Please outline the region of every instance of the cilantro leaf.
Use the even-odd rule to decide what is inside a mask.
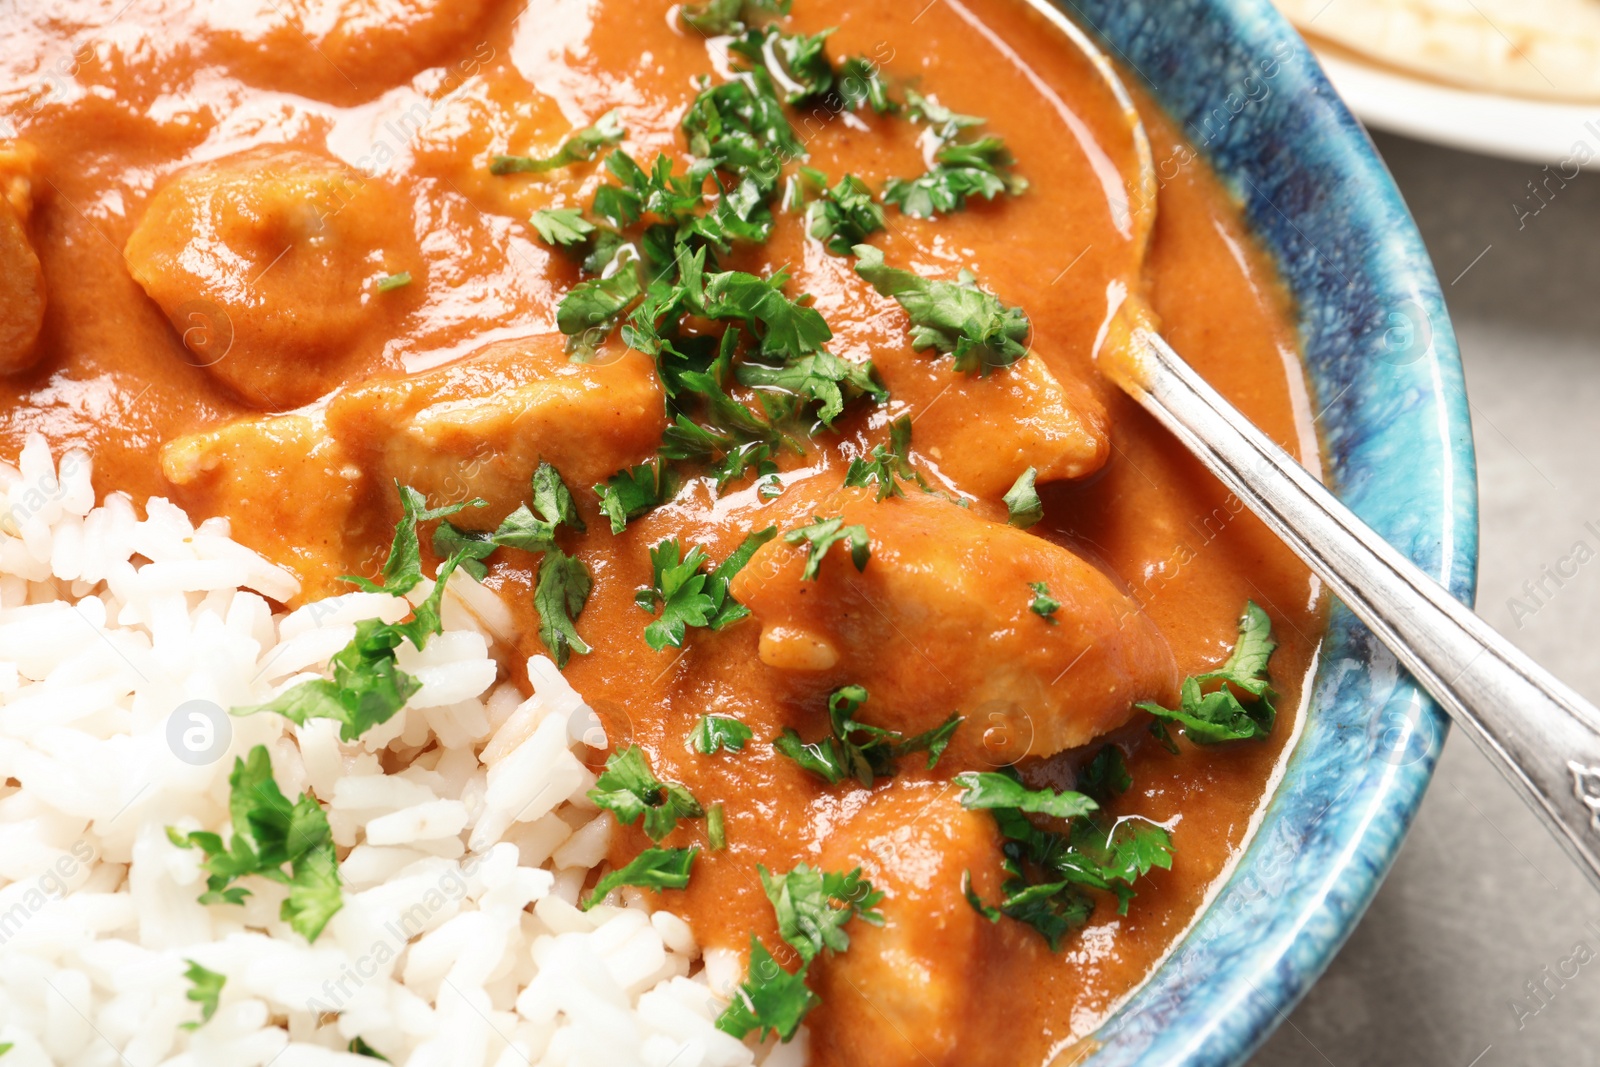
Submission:
[[[726,836],[724,806],[722,802],[716,802],[708,809],[707,818],[707,830],[708,844],[711,850],[720,851],[726,847]]]
[[[563,297],[557,308],[557,326],[565,335],[575,337],[591,331],[608,332],[619,318],[640,295],[642,291],[637,270],[632,262],[626,262],[612,276],[580,282]]]
[[[191,984],[191,988],[185,992],[185,998],[201,1005],[201,1020],[181,1024],[180,1029],[195,1031],[214,1016],[218,1008],[222,989],[226,981],[225,975],[209,970],[191,959],[185,961],[188,965],[183,975]]]
[[[857,364],[820,350],[777,367],[756,363],[743,363],[736,369],[738,380],[743,384],[755,387],[775,387],[797,396],[804,405],[817,405],[816,418],[829,429],[849,402],[863,396],[871,396],[880,403],[888,399],[888,393],[876,379],[876,372],[871,362]]]
[[[659,841],[675,828],[679,819],[701,818],[704,814],[702,807],[683,785],[676,783],[666,783],[656,778],[638,746],[632,746],[611,754],[588,797],[599,806],[613,812],[620,824],[627,825],[643,817],[643,829],[652,840]]]
[[[600,508],[610,521],[610,529],[613,534],[620,534],[628,522],[664,503],[675,490],[675,482],[665,464],[657,460],[620,471],[602,483],[598,483],[591,488],[600,497]]]
[[[558,666],[565,667],[572,653],[586,654],[592,650],[576,631],[575,622],[585,606],[592,588],[592,579],[586,564],[554,546],[546,550],[540,562],[533,603],[540,620],[539,638]]]
[[[245,757],[236,758],[230,778],[231,841],[225,846],[220,835],[202,830],[183,834],[169,827],[168,838],[179,848],[199,848],[205,855],[203,866],[208,873],[207,888],[198,900],[203,904],[242,904],[250,889],[232,883],[255,874],[289,886],[289,895],[280,908],[280,915],[296,931],[312,943],[342,905],[334,844],[326,815],[314,799],[304,793],[291,805],[274,781],[267,747],[257,744]]]
[[[1087,814],[1098,809],[1098,804],[1086,795],[1074,792],[1060,792],[1050,789],[1031,790],[1010,775],[994,772],[964,772],[955,776],[954,781],[965,790],[960,798],[962,806],[971,810],[1002,808],[1048,815],[1065,819]]]
[[[858,457],[850,462],[844,482],[845,486],[866,488],[876,485],[877,500],[881,501],[891,496],[903,496],[899,480],[912,480],[925,492],[932,492],[931,487],[910,462],[912,423],[910,415],[901,415],[891,425],[889,445],[878,444],[866,457]]]
[[[706,0],[702,3],[685,5],[680,13],[685,24],[708,36],[733,34],[743,32],[747,24],[755,17],[763,14],[774,15],[788,15],[791,0]]]
[[[413,279],[409,272],[402,271],[397,273],[386,275],[378,280],[376,287],[377,291],[381,293],[393,291],[411,284]]]
[[[729,43],[729,51],[758,67],[763,67],[782,89],[781,99],[788,104],[794,105],[828,92],[834,85],[834,70],[824,51],[825,41],[835,30],[829,29],[815,35],[790,34],[771,24],[763,27],[747,29],[744,34]]]
[[[1001,139],[990,135],[968,143],[961,140],[966,130],[984,124],[982,119],[953,113],[932,99],[909,89],[906,94],[911,119],[931,126],[936,144],[933,167],[923,175],[911,180],[892,178],[886,183],[884,201],[895,204],[908,216],[926,218],[961,210],[970,196],[981,196],[989,201],[1002,194],[1021,195],[1028,187],[1027,181],[1011,171],[1016,161]]]
[[[565,247],[575,246],[589,239],[598,230],[595,225],[584,218],[582,210],[578,208],[542,209],[533,212],[530,221],[543,240],[549,244]]]
[[[978,287],[972,273],[963,270],[957,282],[931,280],[885,265],[883,254],[873,246],[862,244],[853,249],[858,258],[854,269],[882,295],[895,299],[906,311],[912,323],[912,346],[918,350],[930,348],[953,356],[956,371],[984,376],[997,368],[1009,367],[1029,354],[1024,342],[1032,329],[1027,315],[1020,308],[1005,306],[996,296]]]
[[[1271,687],[1267,664],[1277,644],[1271,637],[1271,623],[1263,610],[1253,602],[1248,602],[1239,623],[1239,637],[1227,661],[1217,670],[1185,679],[1180,690],[1180,707],[1169,710],[1151,702],[1136,705],[1156,717],[1151,729],[1169,748],[1174,747],[1164,725],[1169,722],[1182,727],[1183,734],[1196,744],[1213,744],[1227,741],[1263,738],[1269,735],[1274,724],[1276,692]],[[1251,698],[1247,701],[1240,700],[1239,691]]]
[[[422,581],[419,538],[417,531],[418,523],[450,517],[469,507],[485,507],[487,502],[477,498],[461,503],[429,510],[423,493],[395,481],[402,507],[402,515],[396,525],[391,547],[381,571],[381,581],[375,582],[359,576],[342,576],[340,580],[354,584],[365,592],[383,592],[402,597]]]
[[[697,545],[685,556],[677,539],[666,540],[651,549],[653,584],[637,591],[635,599],[641,609],[661,614],[645,628],[646,642],[657,651],[670,647],[681,647],[688,627],[703,627],[718,630],[750,614],[728,594],[729,583],[760,547],[776,535],[776,527],[768,528],[748,535],[723,563],[707,574],[703,568],[710,560]]]
[[[494,532],[464,530],[447,521],[440,523],[434,534],[433,547],[436,554],[445,557],[460,556],[460,567],[481,582],[488,572],[483,561],[499,547],[509,547],[537,553],[555,547],[555,525],[536,518],[524,504],[508,516]]]
[[[489,171],[496,175],[542,172],[594,159],[602,149],[619,144],[626,133],[617,110],[604,115],[592,126],[579,129],[563,143],[555,154],[544,158],[510,155],[493,155]]]
[[[688,884],[694,859],[701,850],[697,847],[683,848],[647,848],[625,866],[609,873],[600,879],[582,906],[583,910],[588,910],[605,899],[610,892],[623,886],[634,886],[658,889],[683,889]]]
[[[380,1060],[384,1062],[392,1062],[376,1050],[358,1035],[350,1040],[347,1046],[347,1051],[354,1054]]]
[[[852,919],[857,918],[874,925],[883,925],[883,915],[873,909],[884,897],[884,893],[873,889],[858,867],[847,873],[824,872],[802,863],[786,874],[774,876],[762,865],[756,866],[763,886],[777,918],[780,934],[808,964],[825,948],[833,952],[843,952],[848,948],[849,938],[843,927]]]
[[[1011,488],[1004,494],[1003,499],[1008,511],[1008,523],[1017,528],[1026,529],[1038,523],[1043,517],[1043,506],[1035,487],[1037,470],[1030,466],[1018,478]]]
[[[564,524],[580,532],[586,531],[586,525],[578,513],[575,501],[556,468],[548,462],[541,462],[532,475],[533,508],[551,528]]]
[[[936,766],[955,731],[964,719],[958,714],[953,714],[938,726],[908,739],[898,731],[862,723],[854,715],[869,698],[865,687],[854,685],[840,688],[830,695],[828,704],[832,736],[815,743],[805,743],[794,729],[788,728],[772,742],[777,751],[832,785],[852,776],[869,788],[878,778],[894,776],[900,757],[916,752],[928,752],[927,768]]]
[[[783,102],[767,69],[761,67],[747,72],[739,79],[701,90],[680,122],[691,152],[703,159],[716,159],[719,167],[739,179],[750,179],[765,198],[775,194],[784,163],[805,156],[804,148],[784,113]]]
[[[813,516],[813,523],[784,533],[784,540],[791,545],[806,544],[807,560],[801,576],[803,580],[813,580],[817,577],[822,560],[833,545],[844,543],[857,570],[862,572],[870,559],[870,541],[865,525],[844,525],[842,517],[824,519],[820,516]]]
[[[997,912],[1034,927],[1056,951],[1065,934],[1088,920],[1095,902],[1083,889],[1109,890],[1117,896],[1119,913],[1124,914],[1134,894],[1133,883],[1155,867],[1171,867],[1171,839],[1165,828],[1136,815],[1113,820],[1107,829],[1094,819],[1099,803],[1086,793],[1027,789],[1011,768],[1000,772],[967,772],[954,779],[965,788],[960,799],[965,808],[990,810],[1003,836],[1004,897],[996,908],[985,904],[971,889],[970,876],[963,885],[972,906],[993,921]],[[1130,784],[1119,751],[1107,745],[1079,781],[1104,795]],[[1027,817],[1030,812],[1071,820],[1066,835],[1039,828]]]
[[[821,315],[806,303],[807,296],[792,301],[782,293],[788,277],[785,270],[766,278],[740,271],[728,271],[706,275],[703,295],[696,302],[700,313],[714,320],[744,322],[760,336],[760,353],[766,356],[797,357],[816,352],[834,335]]]
[[[857,177],[847,174],[831,188],[824,188],[821,196],[808,205],[806,217],[807,232],[811,237],[823,242],[830,252],[842,256],[849,254],[854,246],[862,243],[868,236],[885,228],[886,222],[884,211],[873,198],[870,188]],[[825,181],[825,175],[805,168],[802,173],[818,183]]]
[[[752,936],[750,962],[746,978],[727,1007],[716,1020],[716,1027],[740,1040],[754,1029],[762,1039],[773,1034],[786,1043],[793,1037],[803,1019],[820,1001],[805,984],[806,966],[791,974],[782,968],[756,937]]]
[[[858,111],[869,105],[877,114],[887,114],[898,110],[899,106],[890,97],[878,64],[864,57],[850,57],[840,63],[836,74],[837,88],[847,110]]]
[[[686,748],[690,751],[705,755],[714,754],[725,749],[730,752],[741,752],[754,735],[752,729],[738,719],[731,716],[708,714],[698,720],[694,729],[686,739]]]
[[[1127,791],[1132,786],[1132,779],[1121,749],[1114,744],[1106,744],[1080,771],[1076,784],[1077,790],[1103,804],[1113,796]]]
[[[1052,597],[1046,583],[1042,582],[1029,583],[1029,588],[1034,595],[1029,606],[1030,610],[1052,625],[1058,625],[1058,620],[1053,617],[1061,607],[1061,603]]]

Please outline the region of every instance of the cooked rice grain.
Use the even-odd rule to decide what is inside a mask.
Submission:
[[[444,599],[446,631],[420,652],[405,645],[398,663],[423,683],[406,709],[353,744],[339,742],[337,724],[317,719],[300,728],[273,714],[226,718],[232,740],[208,762],[192,766],[168,742],[168,720],[180,705],[200,699],[222,708],[259,703],[321,670],[364,618],[403,619],[411,606],[399,598],[358,592],[275,613],[298,589],[293,577],[230,539],[225,520],[195,524],[164,499],[146,501],[143,518],[122,493],[94,508],[89,457],[74,451],[55,465],[42,438],[32,438],[15,466],[0,467],[0,1041],[13,1043],[5,1065],[276,1067],[372,1063],[345,1050],[356,1036],[397,1063],[426,1067],[528,1064],[673,1067],[799,1064],[804,1044],[750,1048],[713,1027],[739,964],[720,952],[705,966],[687,924],[667,913],[650,914],[643,893],[625,889],[620,905],[578,910],[579,891],[606,854],[612,822],[584,798],[594,778],[579,756],[585,741],[603,747],[598,721],[546,658],[528,663],[536,694],[525,700],[490,654],[496,637],[510,634],[510,615],[492,594],[457,572]],[[231,763],[257,743],[269,747],[277,781],[288,797],[308,789],[324,803],[340,854],[344,905],[312,945],[277,917],[285,887],[253,877],[245,904],[201,906],[201,854],[171,845],[164,828],[226,830]],[[200,1018],[183,973],[190,959],[227,977],[216,1016],[193,1032],[181,1027]]]

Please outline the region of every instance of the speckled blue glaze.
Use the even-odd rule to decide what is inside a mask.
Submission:
[[[1477,546],[1475,466],[1461,365],[1436,278],[1407,208],[1368,138],[1336,96],[1298,36],[1264,0],[1055,0],[1149,88],[1229,184],[1296,297],[1301,336],[1331,483],[1357,514],[1465,601],[1473,595]],[[1362,626],[1336,605],[1301,737],[1253,841],[1232,877],[1157,973],[1100,1030],[1092,1066],[1171,1065],[1217,1067],[1239,1063],[1271,1032],[1324,969],[1352,930],[1390,866],[1432,773],[1447,723]]]

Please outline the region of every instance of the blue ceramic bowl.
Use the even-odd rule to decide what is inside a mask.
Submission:
[[[1477,546],[1475,465],[1461,365],[1436,278],[1410,214],[1368,137],[1339,100],[1299,37],[1265,0],[1054,0],[1154,95],[1232,189],[1296,299],[1299,328],[1330,484],[1356,513],[1464,601],[1473,595]],[[1300,740],[1248,849],[1220,892],[1158,971],[1099,1031],[1092,1065],[1231,1065],[1243,1061],[1288,1013],[1350,934],[1392,862],[1430,779],[1447,727],[1442,715],[1348,611],[1335,605]]]

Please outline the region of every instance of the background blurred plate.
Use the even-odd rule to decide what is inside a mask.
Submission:
[[[1482,92],[1459,88],[1366,62],[1348,52],[1316,44],[1313,48],[1327,75],[1353,112],[1369,126],[1438,144],[1494,156],[1547,165],[1573,177],[1577,167],[1600,169],[1600,104],[1570,104]]]

